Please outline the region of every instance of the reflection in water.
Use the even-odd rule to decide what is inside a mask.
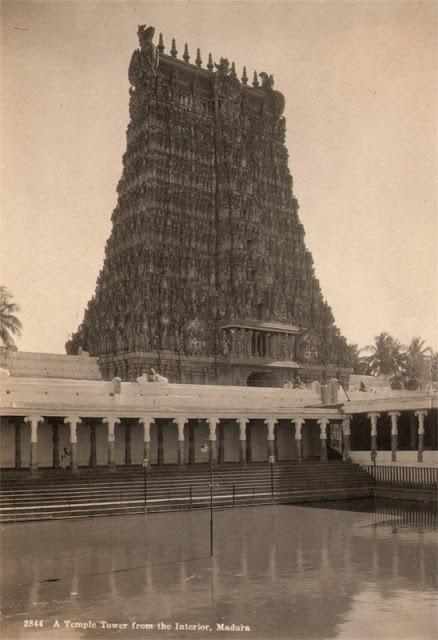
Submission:
[[[267,638],[433,638],[437,633],[435,604],[437,591],[436,511],[407,509],[373,501],[354,501],[303,506],[287,505],[215,512],[215,555],[209,559],[209,516],[207,512],[165,514],[9,525],[3,528],[2,593],[4,638],[106,638],[117,632],[99,628],[100,621],[128,623],[123,638],[241,637],[237,632],[216,631],[216,624],[247,625],[252,629],[242,637]],[[63,626],[65,620],[96,622],[97,629],[52,628],[57,618]],[[175,631],[174,623],[211,625],[212,632]],[[24,619],[44,619],[45,632],[23,629]],[[150,629],[131,630],[131,624],[156,625],[161,621],[172,626],[167,632]]]

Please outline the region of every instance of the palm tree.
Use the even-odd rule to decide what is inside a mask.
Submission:
[[[12,301],[12,295],[5,286],[0,285],[0,338],[3,343],[3,347],[7,350],[15,348],[15,343],[12,335],[20,336],[22,327],[21,322],[16,315],[20,310],[18,305]]]
[[[413,337],[406,351],[405,371],[406,387],[410,389],[418,389],[426,380],[431,378],[431,363],[432,351],[420,337]]]
[[[359,373],[361,365],[360,350],[357,344],[347,344],[346,349],[348,361],[348,366],[353,368],[354,373]]]
[[[369,355],[363,356],[363,360],[367,367],[366,373],[372,375],[393,375],[398,373],[402,370],[404,358],[402,351],[403,348],[401,343],[386,332],[383,332],[374,338],[375,342],[374,345],[368,345],[362,350],[370,352]]]

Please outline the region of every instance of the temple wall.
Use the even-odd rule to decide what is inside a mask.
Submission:
[[[237,424],[229,423],[225,425],[224,434],[224,462],[238,462],[239,460],[240,447],[239,436],[239,427]]]
[[[77,460],[78,466],[88,466],[90,457],[90,427],[86,424],[80,423],[77,427]]]
[[[251,433],[252,455],[252,462],[261,461],[268,461],[267,444],[267,428],[265,424],[260,421],[254,421],[251,425]]]
[[[104,466],[108,464],[108,450],[107,429],[107,425],[102,423],[96,426],[96,462],[98,466]]]
[[[21,467],[26,468],[30,466],[30,431],[31,433],[30,425],[23,423],[20,429],[21,456]]]
[[[164,425],[163,426],[163,434],[164,464],[172,464],[178,462],[178,433],[176,425],[173,423],[169,423]]]
[[[142,464],[144,451],[144,439],[143,426],[140,424],[133,424],[131,427],[131,464]]]
[[[4,418],[1,422],[0,437],[0,466],[3,468],[13,468],[15,465],[15,429],[14,425]]]
[[[39,424],[38,431],[37,458],[40,466],[44,467],[48,466],[49,468],[53,463],[53,434],[52,425],[45,423]]]
[[[277,428],[277,438],[278,458],[281,462],[281,460],[291,460],[296,459],[296,448],[294,434],[294,428],[289,425],[278,425]]]
[[[306,422],[302,429],[303,455],[303,460],[314,459],[320,455],[320,433],[319,426],[316,422],[312,421],[306,421]]]

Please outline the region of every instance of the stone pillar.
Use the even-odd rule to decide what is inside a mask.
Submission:
[[[96,425],[91,422],[89,426],[90,432],[90,451],[89,466],[94,469],[97,465],[96,444]]]
[[[351,415],[346,415],[342,422],[342,428],[343,448],[342,446],[343,454],[343,460],[348,462],[351,458],[350,459],[351,441],[351,426],[350,428]]]
[[[274,428],[274,453],[275,461],[278,461],[279,457],[278,437],[278,427],[279,429],[278,421]]]
[[[184,427],[187,421],[187,417],[179,417],[175,419],[178,431],[178,465],[185,465],[185,452]]]
[[[129,422],[125,422],[125,466],[129,466],[131,463],[131,425]]]
[[[274,441],[275,437],[275,429],[276,419],[270,417],[265,420],[267,427],[267,444],[268,460],[272,455],[275,461]]]
[[[387,413],[391,419],[391,461],[394,462],[397,460],[398,430],[398,418],[402,413],[395,411],[391,411]]]
[[[320,460],[327,461],[327,436],[326,429],[329,422],[329,418],[323,418],[317,421],[320,427]]]
[[[59,431],[58,424],[52,424],[52,434],[53,466],[55,469],[59,468],[59,463],[60,459],[59,454]]]
[[[272,334],[268,332],[264,335],[266,335],[266,353],[267,357],[271,358],[272,356],[273,351],[272,346]]]
[[[377,461],[377,423],[380,416],[379,412],[371,412],[366,415],[370,419],[371,425],[371,462]]]
[[[38,467],[37,452],[38,430],[38,424],[44,421],[43,417],[36,415],[31,415],[24,418],[24,421],[30,423],[31,430],[30,447],[30,468],[32,473],[36,472]]]
[[[248,418],[246,425],[246,453],[245,451],[246,458],[246,462],[248,463],[252,462],[252,435],[250,423],[249,419]]]
[[[143,436],[144,448],[143,455],[144,459],[150,460],[150,428],[154,420],[152,416],[143,416],[138,420],[143,426]]]
[[[305,422],[304,418],[298,417],[293,417],[292,420],[295,426],[295,431],[296,449],[299,461],[301,462],[303,459],[302,436],[302,428]]]
[[[164,455],[163,432],[163,424],[157,422],[157,465],[162,465],[164,462]]]
[[[217,428],[218,444],[218,462],[219,464],[224,462],[224,445],[225,429],[225,425],[219,423]]]
[[[418,419],[418,462],[423,462],[424,440],[424,435],[425,431],[424,426],[424,419],[428,412],[423,409],[421,409],[414,412]]]
[[[214,464],[217,460],[216,447],[216,427],[219,421],[219,417],[208,417],[207,420],[209,427],[209,461]]]
[[[70,431],[70,438],[71,460],[71,468],[72,472],[76,473],[78,469],[77,460],[77,424],[81,423],[81,419],[77,416],[69,416],[64,419],[65,424],[69,425]]]
[[[15,432],[15,468],[20,469],[22,465],[21,454],[21,425],[19,421],[14,422]]]
[[[108,417],[103,419],[103,423],[107,423],[107,430],[108,452],[108,466],[111,471],[115,471],[115,425],[120,423],[120,419],[116,417]]]
[[[248,417],[239,417],[238,419],[240,432],[239,439],[240,446],[239,459],[241,464],[246,464],[246,426],[248,421]]]
[[[417,450],[417,421],[414,412],[410,412],[409,415],[410,438],[410,450],[414,451]]]
[[[195,451],[195,426],[193,423],[189,424],[189,463],[190,465],[194,464],[196,460]]]

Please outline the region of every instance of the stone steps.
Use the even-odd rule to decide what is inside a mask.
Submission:
[[[144,512],[144,470],[140,467],[113,473],[90,470],[83,474],[74,475],[54,470],[44,471],[38,479],[23,478],[23,472],[2,472],[2,493],[0,501],[0,521],[5,523],[29,520],[52,519]],[[324,463],[284,464],[278,463],[274,465],[272,482],[270,465],[266,463],[257,463],[245,466],[228,464],[215,466],[213,480],[213,508],[249,506],[274,502],[281,503],[368,496],[373,493],[373,481],[359,466],[338,462]],[[147,511],[181,510],[205,508],[210,507],[210,469],[208,464],[181,468],[177,466],[148,469],[147,482]]]

